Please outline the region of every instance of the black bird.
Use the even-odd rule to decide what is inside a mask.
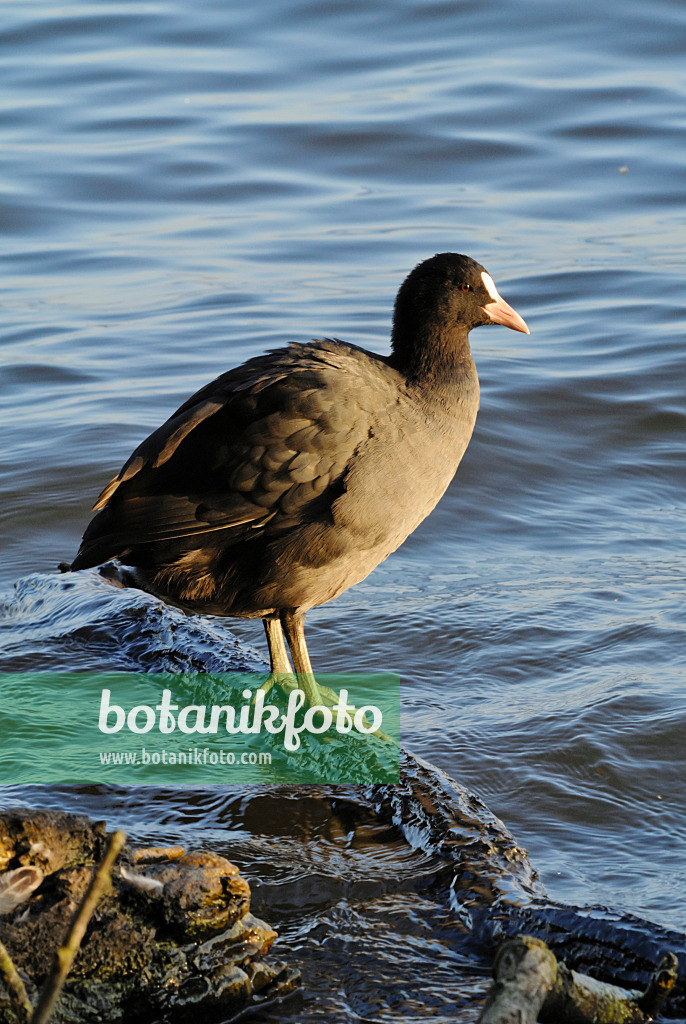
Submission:
[[[101,492],[71,570],[80,570],[115,558],[128,567],[127,582],[192,612],[263,619],[270,653],[271,681],[291,673],[284,632],[298,678],[310,705],[325,703],[315,681],[304,637],[304,614],[362,580],[407,538],[438,502],[451,481],[471,437],[479,402],[479,384],[467,337],[471,328],[498,323],[529,334],[525,321],[500,297],[491,276],[473,258],[444,252],[417,265],[402,284],[395,303],[390,355],[382,356],[332,338],[291,345],[251,359],[203,387],[137,447],[119,473]]]

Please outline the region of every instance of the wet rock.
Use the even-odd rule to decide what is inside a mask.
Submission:
[[[53,1018],[55,1024],[100,1021],[184,1020],[201,1012],[203,1020],[230,1018],[244,1009],[287,994],[300,985],[300,973],[267,955],[278,933],[250,913],[250,889],[234,864],[212,852],[188,852],[175,848],[135,852],[125,846],[113,872],[111,885],[93,916]],[[24,810],[0,813],[0,898],[4,891],[8,898],[0,904],[0,938],[12,957],[33,1003],[51,967],[56,948],[63,942],[75,911],[105,851],[107,840],[105,824],[74,815]],[[9,1024],[15,1019],[8,995],[0,979],[0,1023]]]

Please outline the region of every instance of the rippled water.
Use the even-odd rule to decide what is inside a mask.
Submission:
[[[54,575],[57,562],[74,554],[93,499],[140,439],[196,387],[251,355],[290,341],[328,333],[385,352],[397,284],[417,261],[440,250],[464,251],[482,261],[532,329],[530,338],[498,328],[471,335],[483,393],[475,435],[454,483],[438,509],[369,580],[309,616],[314,665],[331,672],[362,669],[402,673],[405,745],[478,793],[527,849],[551,898],[579,905],[598,903],[680,931],[686,920],[686,708],[684,698],[684,352],[686,7],[674,1],[556,4],[541,0],[371,3],[145,3],[133,0],[64,6],[5,2],[0,13],[4,89],[0,107],[4,310],[1,338],[2,506],[3,668],[77,667],[258,666],[262,631],[253,623],[181,620],[84,572],[70,590]],[[58,795],[139,834],[172,833],[178,821],[197,843],[217,840],[216,824],[206,825],[199,796],[188,825],[186,790],[151,800],[126,790]],[[333,1019],[366,1019],[364,1007],[353,1010],[330,991],[319,1010]],[[387,1020],[421,1020],[423,1005],[398,1002]],[[10,789],[6,801],[51,802],[56,794]],[[326,913],[315,937],[300,936],[305,960],[325,940]]]

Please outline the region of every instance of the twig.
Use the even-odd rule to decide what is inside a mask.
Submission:
[[[41,992],[37,1006],[29,1024],[46,1024],[53,1010],[82,941],[91,917],[110,880],[112,867],[126,840],[126,834],[120,830],[112,835],[105,857],[95,873],[80,905],[73,919],[65,945],[57,949],[51,974]]]
[[[24,985],[9,954],[4,945],[0,941],[0,972],[6,984],[12,1004],[22,1024],[29,1022],[33,1010]]]

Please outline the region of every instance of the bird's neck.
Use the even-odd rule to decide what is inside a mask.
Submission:
[[[449,386],[474,370],[467,329],[458,324],[450,327],[434,325],[421,331],[414,331],[411,336],[394,329],[392,339],[392,353],[389,360],[392,366],[402,373],[410,383],[430,388],[436,386]]]

